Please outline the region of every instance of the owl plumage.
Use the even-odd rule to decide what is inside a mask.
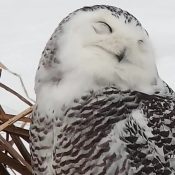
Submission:
[[[136,18],[127,12],[115,7],[102,5],[98,5],[90,7],[86,7],[77,10],[64,19],[59,25],[48,42],[42,55],[36,76],[35,84],[35,88],[37,100],[32,116],[32,122],[30,132],[31,146],[30,144],[31,151],[33,174],[38,175],[114,175],[132,175],[175,174],[175,162],[173,158],[175,150],[175,133],[174,124],[175,120],[174,97],[174,92],[159,77],[154,60],[154,53],[147,32]]]

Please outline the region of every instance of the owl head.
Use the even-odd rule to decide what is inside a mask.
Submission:
[[[43,53],[36,79],[43,82],[58,82],[61,84],[66,81],[83,84],[86,87],[88,83],[89,88],[97,86],[98,87],[112,85],[116,86],[122,90],[130,89],[145,92],[152,92],[158,76],[154,58],[154,53],[148,34],[137,19],[126,11],[116,7],[103,5],[97,5],[90,7],[86,7],[79,9],[72,13],[61,22],[49,41]]]

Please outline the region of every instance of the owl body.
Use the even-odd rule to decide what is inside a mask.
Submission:
[[[174,121],[174,92],[160,78],[157,71],[154,59],[154,53],[146,31],[135,17],[123,10],[112,6],[97,5],[90,7],[85,7],[72,13],[61,22],[48,42],[42,55],[36,75],[35,84],[36,97],[37,97],[36,105],[32,115],[32,122],[30,131],[33,174],[40,175],[78,175],[82,174],[91,175],[101,175],[152,174],[175,174],[174,160],[172,158],[174,151],[174,136],[175,132],[173,127]]]

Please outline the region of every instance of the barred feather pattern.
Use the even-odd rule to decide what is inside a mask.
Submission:
[[[171,96],[149,95],[134,91],[121,91],[113,87],[108,87],[98,92],[93,91],[79,99],[74,99],[74,105],[65,110],[63,119],[60,122],[59,117],[55,117],[55,121],[48,121],[49,117],[38,114],[37,107],[33,114],[33,122],[31,126],[31,147],[33,174],[40,175],[113,175],[160,175],[164,174],[169,175],[175,174],[175,160],[173,157],[175,154],[175,101]],[[45,142],[45,138],[49,136],[50,141]],[[169,92],[173,94],[174,91]]]

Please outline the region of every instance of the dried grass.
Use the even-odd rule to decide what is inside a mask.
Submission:
[[[16,174],[16,171],[17,172],[23,175],[30,175],[32,174],[32,170],[30,160],[30,154],[28,149],[27,148],[29,144],[29,129],[25,129],[25,125],[30,125],[31,121],[29,117],[32,111],[32,109],[34,102],[28,95],[27,91],[25,87],[22,79],[20,75],[8,69],[4,64],[0,63],[0,78],[3,70],[7,71],[20,79],[21,85],[24,91],[27,98],[23,97],[22,95],[18,93],[10,87],[2,83],[0,83],[0,88],[2,88],[7,91],[13,96],[14,95],[29,106],[27,109],[16,115],[12,114],[7,114],[4,110],[2,106],[0,104],[0,175],[8,175],[11,173]],[[16,125],[16,121],[17,122],[23,123],[20,125]]]

